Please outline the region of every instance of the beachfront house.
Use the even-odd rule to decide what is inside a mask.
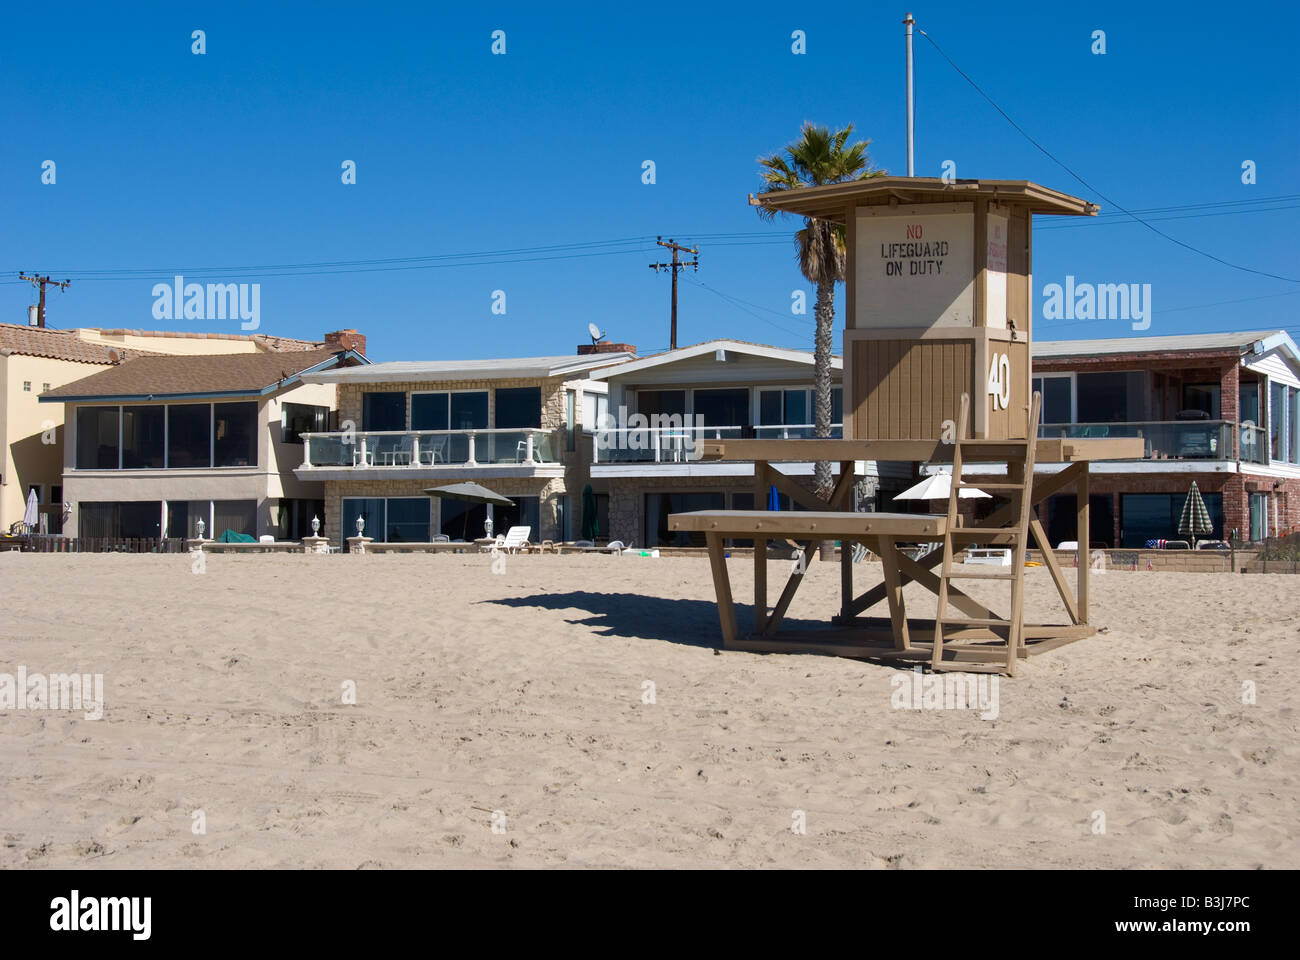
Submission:
[[[1089,541],[1092,547],[1141,547],[1149,540],[1177,538],[1178,519],[1191,482],[1195,480],[1215,527],[1212,537],[1256,541],[1300,528],[1300,351],[1286,331],[1268,331],[1045,342],[1033,343],[1033,388],[1043,394],[1041,437],[1142,437],[1145,443],[1141,460],[1097,462],[1092,468]],[[1052,542],[1078,541],[1074,495],[1053,496],[1039,512]],[[1042,465],[1039,472],[1060,468]]]
[[[592,445],[591,484],[607,502],[609,537],[646,546],[701,545],[699,535],[668,531],[668,514],[710,509],[768,509],[768,501],[755,503],[753,463],[700,460],[698,442],[708,439],[751,438],[804,438],[813,436],[813,352],[719,338],[596,371],[591,377],[609,386],[609,420]],[[908,467],[858,462],[858,505],[903,488],[911,478]],[[841,358],[833,358],[832,437],[841,437],[843,400]],[[780,470],[811,491],[814,463],[780,463]],[[788,497],[776,495],[780,509],[791,509]]]
[[[363,338],[350,331],[321,348],[175,356],[139,356],[39,395],[42,404],[63,407],[68,436],[63,450],[62,495],[71,510],[63,533],[84,538],[146,539],[195,537],[202,519],[206,536],[218,537],[228,530],[244,535],[296,539],[309,534],[312,516],[323,515],[323,486],[295,476],[294,469],[301,462],[304,433],[329,429],[337,418],[335,388],[303,381],[308,374],[366,363]]]
[[[39,395],[133,358],[154,354],[211,355],[225,353],[264,353],[320,349],[358,335],[354,329],[327,334],[322,342],[263,335],[158,331],[85,327],[59,330],[33,324],[0,324],[0,486],[0,532],[23,519],[28,495],[35,490],[39,507],[38,532],[61,533],[65,498],[63,487],[64,451],[64,405],[39,403]]]
[[[505,533],[510,526],[529,525],[531,541],[576,539],[579,527],[582,491],[589,477],[590,426],[604,409],[608,385],[592,378],[593,371],[635,358],[635,347],[604,342],[579,347],[577,355],[458,361],[399,361],[313,372],[304,376],[305,383],[338,389],[339,421],[336,429],[310,431],[295,475],[302,481],[323,484],[325,516],[336,544],[356,534],[356,520],[363,518],[363,534],[380,542],[428,542],[438,537],[473,540],[484,536],[489,519],[495,532]],[[425,490],[470,480],[514,501],[511,507],[431,497]]]

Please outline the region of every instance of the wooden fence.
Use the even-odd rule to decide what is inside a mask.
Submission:
[[[24,552],[49,553],[185,553],[185,543],[184,538],[73,538],[31,535],[22,548]]]

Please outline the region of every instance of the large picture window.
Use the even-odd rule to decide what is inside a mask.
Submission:
[[[78,469],[116,469],[119,465],[119,407],[78,407],[76,415],[76,451],[75,464]]]
[[[1186,492],[1175,494],[1122,494],[1121,499],[1122,548],[1142,548],[1149,539],[1188,539],[1176,531],[1187,496]],[[1202,497],[1214,530],[1208,535],[1200,535],[1198,539],[1221,539],[1223,526],[1222,493],[1202,493]]]
[[[173,468],[206,468],[211,466],[211,404],[204,403],[172,405],[168,409],[168,467]]]
[[[495,391],[496,408],[495,415],[495,424],[498,429],[537,428],[541,427],[541,387],[521,387],[519,388],[500,388]]]
[[[122,408],[122,468],[162,468],[164,464],[165,448],[165,407],[158,405],[126,406]]]
[[[246,402],[234,403],[215,403],[213,409],[213,442],[214,466],[222,467],[255,465],[257,461],[257,404]]]
[[[287,402],[282,404],[282,441],[286,443],[302,443],[301,433],[326,432],[329,428],[329,407]]]
[[[83,502],[78,506],[78,535],[83,538],[136,538],[145,539],[158,538],[160,534],[162,514],[162,503],[158,501]]]
[[[411,397],[411,429],[423,431],[441,431],[449,429],[449,394],[444,392],[434,393],[413,393]]]
[[[363,396],[362,427],[363,431],[402,431],[406,429],[406,393],[400,392],[366,392]]]

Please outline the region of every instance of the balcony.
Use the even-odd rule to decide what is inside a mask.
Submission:
[[[451,467],[517,466],[559,466],[559,448],[553,432],[536,429],[480,429],[452,431],[403,431],[303,433],[304,459],[299,471],[344,467],[388,470]]]
[[[1241,425],[1225,420],[1184,420],[1168,421],[1060,424],[1040,424],[1039,438],[1141,438],[1145,441],[1143,460],[1233,460],[1233,432],[1240,431],[1240,461],[1265,463],[1268,456],[1267,440],[1262,429],[1251,425]]]
[[[706,441],[747,438],[768,439],[806,439],[815,436],[815,427],[811,424],[772,426],[737,426],[619,428],[595,432],[593,450],[595,464],[682,463],[698,459],[696,444]],[[842,424],[832,424],[830,437],[842,438]]]

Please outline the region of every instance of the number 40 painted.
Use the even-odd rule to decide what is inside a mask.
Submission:
[[[993,410],[1006,409],[1009,405],[1011,390],[1010,367],[1009,355],[1004,353],[993,353],[990,362],[990,369],[987,390],[992,399],[992,406]]]

